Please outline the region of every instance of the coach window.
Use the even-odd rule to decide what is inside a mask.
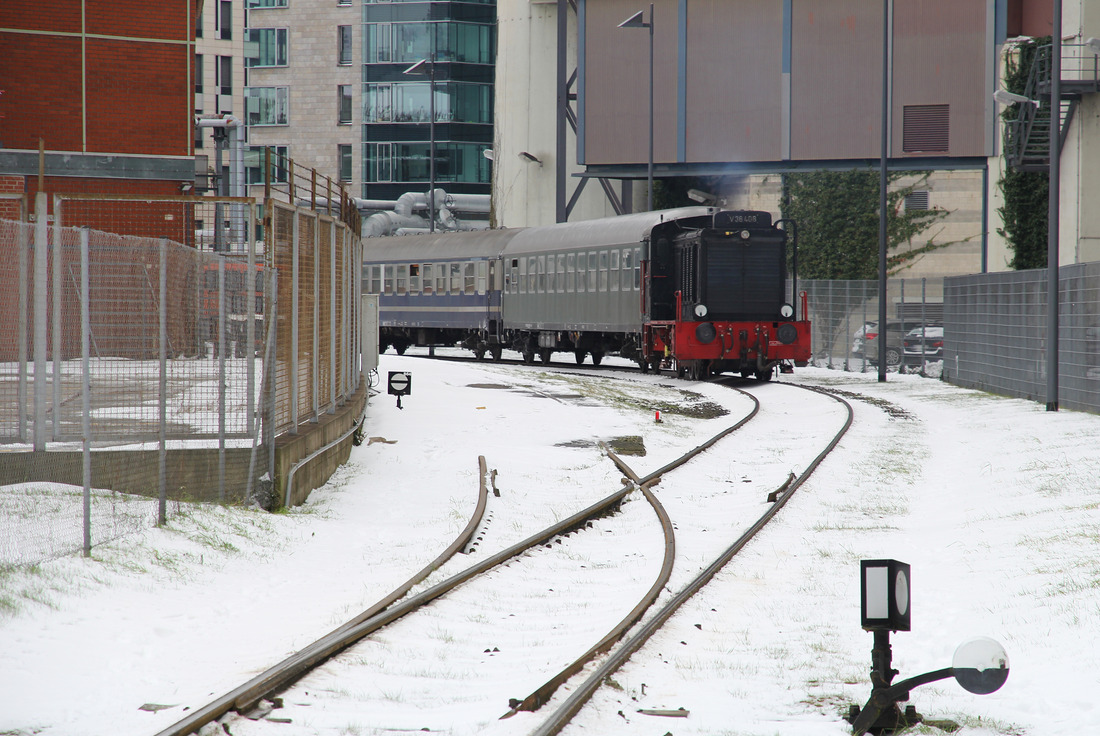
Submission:
[[[452,263],[450,266],[450,281],[449,292],[452,294],[461,294],[463,290],[462,277],[462,263]]]
[[[610,251],[609,286],[611,291],[619,291],[619,251],[618,249]]]
[[[586,280],[585,274],[586,270],[586,263],[587,257],[585,253],[582,252],[577,254],[576,292],[581,293],[585,292],[586,288],[585,284]]]
[[[479,261],[477,264],[477,292],[480,294],[485,294],[488,290],[488,261]]]
[[[397,266],[396,279],[396,293],[399,295],[403,295],[407,292],[407,288],[409,267],[408,265],[404,264]]]
[[[411,264],[409,268],[409,290],[410,294],[420,294],[421,286],[420,264]]]
[[[473,262],[464,263],[464,282],[463,284],[464,294],[471,295],[475,293],[475,265]]]
[[[640,248],[635,248],[633,251],[634,279],[634,290],[640,290],[641,286],[641,269]]]
[[[373,265],[369,267],[369,272],[367,289],[369,294],[377,294],[381,293],[381,266],[377,265]]]
[[[537,285],[538,293],[545,293],[547,289],[546,256],[544,255],[538,257],[538,278]]]
[[[527,258],[519,258],[518,282],[518,292],[522,294],[527,292]]]
[[[425,295],[430,295],[434,292],[433,269],[432,264],[422,264],[420,269],[421,273],[422,287],[422,293]]]
[[[384,272],[384,293],[389,294],[394,294],[394,266],[390,265],[386,265]]]
[[[565,254],[560,254],[556,256],[557,264],[557,292],[562,294],[565,290],[565,281],[566,277],[565,272]]]
[[[576,260],[574,252],[567,255],[567,261],[566,290],[571,293],[575,291],[575,282]]]
[[[527,259],[528,263],[528,283],[527,285],[528,293],[537,293],[537,277],[538,273],[537,268],[537,259],[534,255]]]
[[[604,292],[608,291],[608,251],[599,251],[599,284],[598,289],[600,292]]]
[[[621,263],[621,287],[623,291],[628,291],[631,287],[631,283],[633,278],[631,257],[632,253],[630,249],[623,249]]]
[[[598,272],[597,267],[597,260],[598,256],[597,252],[589,252],[588,257],[587,282],[587,290],[594,293],[597,289],[597,276]]]

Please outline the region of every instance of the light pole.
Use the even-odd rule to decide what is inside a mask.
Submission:
[[[429,221],[429,231],[434,233],[434,219],[435,215],[434,200],[435,178],[435,115],[434,92],[434,52],[426,59],[422,59],[402,72],[409,75],[424,74],[424,67],[428,67],[429,81],[429,127],[430,133],[429,156],[429,186],[428,199]]]
[[[653,211],[653,176],[654,154],[654,5],[650,2],[649,11],[649,22],[644,21],[644,11],[639,11],[626,20],[619,24],[618,28],[647,28],[649,32],[649,122],[647,176],[647,207],[648,211]]]

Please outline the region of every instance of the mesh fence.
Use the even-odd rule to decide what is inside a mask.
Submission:
[[[838,370],[859,371],[877,370],[879,330],[879,283],[873,280],[809,280],[797,282],[798,289],[807,293],[809,313],[812,327],[812,347],[815,365]],[[911,330],[944,325],[943,279],[888,279],[886,294],[887,307],[886,360],[888,370],[921,370],[942,360],[942,355],[932,354],[932,348],[913,347],[907,354],[904,343],[905,337]]]
[[[165,519],[169,500],[255,500],[251,490],[265,475],[268,492],[274,476],[274,439],[335,410],[359,388],[358,359],[361,349],[359,214],[341,185],[287,159],[270,158],[263,204],[246,197],[54,195],[52,224],[45,194],[38,195],[31,223],[0,218],[0,406],[0,567],[33,563],[82,549]],[[29,213],[26,197],[2,196],[0,217],[25,219]]]

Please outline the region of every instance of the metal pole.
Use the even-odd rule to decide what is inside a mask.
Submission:
[[[647,211],[653,211],[653,186],[654,150],[654,28],[655,24],[654,11],[654,4],[651,2],[648,28],[649,34],[649,130],[648,153],[647,184]]]
[[[159,251],[159,358],[158,406],[159,419],[158,438],[159,442],[158,455],[158,526],[166,525],[166,500],[167,488],[166,457],[167,453],[166,440],[167,414],[167,333],[168,297],[167,284],[168,240],[161,237]]]
[[[218,401],[219,478],[219,501],[224,503],[226,499],[225,495],[225,471],[226,399],[226,342],[225,338],[226,320],[225,269],[225,256],[218,255],[218,340],[217,344],[219,359]]]
[[[1054,0],[1051,56],[1050,147],[1048,222],[1048,271],[1047,380],[1047,411],[1059,411],[1059,391],[1059,244],[1061,113],[1060,83],[1062,42],[1062,0]]]
[[[435,57],[434,49],[430,56],[430,66],[429,70],[430,80],[430,103],[429,107],[430,123],[429,182],[428,204],[429,212],[429,231],[434,234],[435,207],[434,200],[435,178],[435,158],[436,154],[435,133]]]
[[[36,452],[46,450],[46,410],[48,321],[48,236],[47,217],[48,202],[46,193],[40,191],[36,195],[36,215],[34,249],[34,288],[33,301],[34,338],[33,345],[34,375],[33,387],[34,407],[33,448]]]
[[[91,546],[91,534],[90,517],[91,513],[90,492],[92,480],[91,475],[91,405],[90,350],[89,241],[89,229],[81,227],[81,279],[80,302],[82,373],[82,436],[83,440],[82,455],[84,546],[83,552],[85,557],[90,556]]]
[[[889,100],[889,39],[890,27],[889,0],[883,0],[882,71],[880,182],[879,242],[879,301],[878,382],[886,382],[887,304],[887,191],[888,181],[887,168],[889,132]]]

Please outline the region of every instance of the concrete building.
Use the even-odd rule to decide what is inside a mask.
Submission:
[[[732,205],[779,211],[779,176],[784,172],[821,168],[878,168],[882,131],[883,4],[848,0],[789,0],[785,2],[719,2],[715,0],[655,0],[651,17],[648,3],[635,0],[577,0],[575,14],[567,0],[499,0],[500,56],[509,62],[498,66],[494,222],[511,227],[559,221],[579,179],[602,181],[605,187],[589,185],[569,208],[568,219],[583,219],[644,207],[647,170],[649,50],[645,30],[619,26],[638,11],[654,29],[654,176],[717,176],[725,188],[714,193]],[[1052,0],[924,0],[887,4],[889,159],[890,170],[932,171],[924,191],[910,206],[940,206],[950,214],[929,233],[944,247],[916,259],[899,276],[920,277],[1005,269],[1010,255],[999,230],[1001,109],[991,98],[999,83],[1006,41],[1014,37],[1050,35]],[[1091,132],[1097,125],[1097,94],[1084,94],[1067,129],[1061,176],[1063,197],[1060,253],[1064,263],[1095,256],[1100,216],[1077,205],[1076,187],[1090,186]],[[1063,36],[1070,45],[1100,34],[1100,13],[1085,0],[1063,0]]]
[[[194,180],[192,111],[193,97],[193,37],[198,0],[174,0],[154,5],[129,1],[102,2],[63,0],[50,4],[47,12],[33,0],[6,0],[0,6],[0,175],[5,190],[19,190],[33,198],[39,189],[39,162],[43,162],[43,192],[176,195]],[[132,221],[124,232],[162,235],[166,223]]]

